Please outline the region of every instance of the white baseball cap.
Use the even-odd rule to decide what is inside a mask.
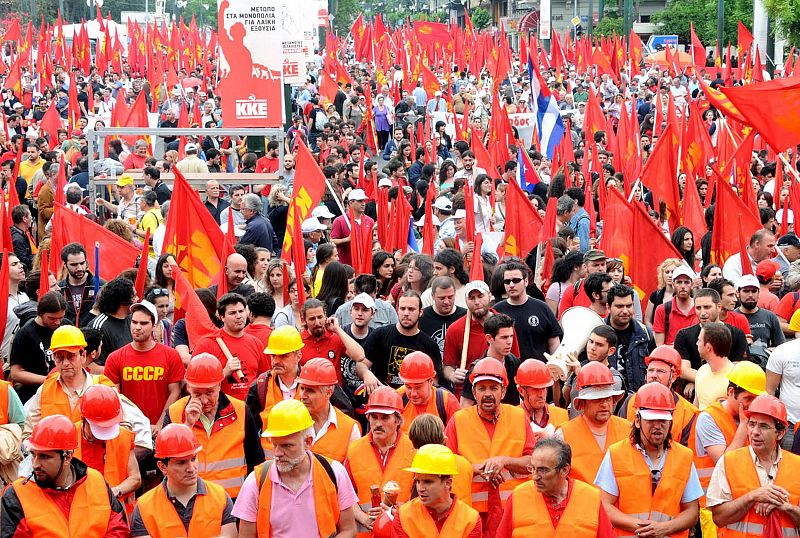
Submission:
[[[440,195],[435,201],[432,207],[442,210],[448,211],[452,211],[452,201],[446,197]]]
[[[672,277],[673,283],[680,276],[687,276],[690,280],[694,280],[697,276],[695,272],[686,265],[682,264],[674,269],[672,273]]]
[[[422,227],[425,225],[425,215],[422,215],[419,220],[418,220],[414,222],[415,226]],[[440,220],[434,215],[432,215],[432,219],[431,219],[434,226],[440,226],[441,224]]]
[[[316,217],[310,217],[302,222],[301,227],[302,233],[311,233],[317,231],[325,230],[327,227],[321,223],[319,221]]]
[[[760,289],[760,283],[757,277],[751,274],[747,274],[749,275],[744,275],[739,278],[736,284],[736,289],[740,290],[747,287],[752,287]]]
[[[351,201],[360,201],[365,200],[368,198],[363,189],[354,189],[350,191],[350,192],[347,198]]]
[[[325,205],[321,205],[314,208],[311,213],[312,217],[318,218],[332,219],[336,217]]]
[[[198,151],[198,147],[196,144],[192,143],[187,143],[185,146],[184,150],[187,154],[191,152],[195,153]]]
[[[454,215],[453,218],[456,219],[462,219],[466,217],[466,211],[463,209],[459,209],[457,210],[456,210]]]
[[[390,180],[388,177],[384,177],[380,179],[378,183],[378,187],[386,187],[390,188],[393,186],[392,183],[391,178]]]
[[[352,304],[360,304],[370,309],[375,310],[375,302],[373,298],[368,294],[362,292],[355,296],[352,301]]]
[[[465,296],[469,296],[471,292],[476,290],[481,292],[481,294],[486,295],[490,293],[489,287],[484,281],[480,280],[475,280],[470,282],[465,285]]]

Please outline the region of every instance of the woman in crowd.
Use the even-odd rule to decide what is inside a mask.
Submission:
[[[286,305],[284,298],[284,274],[288,273],[290,279],[294,279],[294,275],[292,270],[284,261],[279,258],[274,258],[268,263],[264,285],[267,292],[274,298],[276,305],[276,310],[282,308]]]
[[[672,299],[674,291],[672,284],[672,271],[683,263],[682,259],[674,258],[668,258],[661,263],[657,270],[658,289],[652,292],[649,297],[645,313],[645,324],[652,328],[654,317],[656,307]]]
[[[570,286],[573,286],[584,275],[583,262],[583,253],[577,251],[567,253],[567,254],[554,262],[552,272],[551,283],[546,294],[546,302],[554,314],[558,316],[558,307],[565,290]]]
[[[695,243],[694,236],[691,230],[684,226],[680,226],[672,233],[671,241],[681,255],[683,259],[692,270],[695,270],[696,266],[696,255],[697,249]]]
[[[315,296],[319,294],[321,287],[324,274],[327,266],[333,262],[338,262],[339,258],[337,248],[333,243],[324,243],[319,245],[316,251],[315,256],[316,263],[311,273],[312,289]]]
[[[332,259],[328,264],[321,279],[321,286],[315,297],[326,304],[326,311],[329,315],[333,315],[338,307],[345,303],[349,289],[349,276],[346,266]]]
[[[381,250],[373,253],[373,257],[372,264],[373,274],[376,278],[378,282],[377,298],[388,300],[391,296],[391,291],[397,281],[394,274],[396,263],[393,255],[385,251]]]

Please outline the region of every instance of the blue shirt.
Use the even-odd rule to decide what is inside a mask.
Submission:
[[[589,250],[590,229],[590,220],[587,212],[584,208],[580,207],[568,224],[575,232],[576,236],[580,242],[580,246],[579,250],[582,252]],[[591,199],[586,202],[592,203]]]
[[[610,452],[607,451],[598,471],[594,484],[610,495],[619,496],[619,491],[611,459]],[[693,462],[690,475],[681,498],[681,503],[687,503],[698,499],[704,495],[696,470]],[[666,457],[666,451],[655,469],[653,463],[638,443],[636,447],[641,453],[651,470],[662,470]]]

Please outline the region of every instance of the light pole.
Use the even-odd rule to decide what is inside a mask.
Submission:
[[[724,6],[725,0],[717,0],[717,35],[718,51],[720,58],[722,57],[724,44]]]

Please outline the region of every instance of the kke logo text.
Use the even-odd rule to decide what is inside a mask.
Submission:
[[[236,107],[235,114],[238,120],[240,118],[265,119],[268,117],[268,109],[267,100],[263,99],[257,99],[251,95],[249,99],[241,100],[237,100],[235,104]]]

